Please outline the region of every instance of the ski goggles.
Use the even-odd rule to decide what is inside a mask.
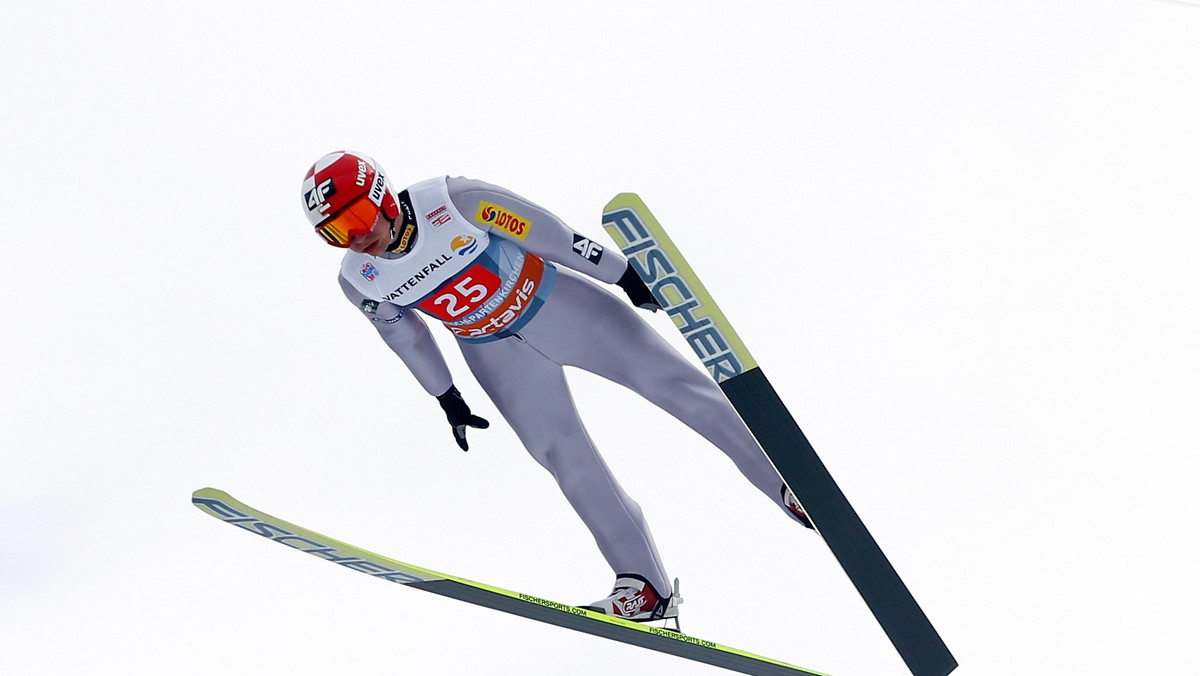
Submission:
[[[348,248],[351,240],[355,236],[368,233],[374,225],[380,211],[380,207],[376,205],[364,196],[354,201],[331,218],[316,227],[316,232],[331,245],[342,248]]]

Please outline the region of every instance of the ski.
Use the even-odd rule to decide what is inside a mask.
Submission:
[[[704,286],[641,199],[634,193],[621,193],[604,208],[603,225],[646,284],[728,398],[814,524],[914,676],[945,676],[957,667],[957,662],[862,522],[771,385]]]
[[[636,623],[595,612],[447,575],[390,559],[279,519],[257,510],[216,489],[206,488],[193,492],[192,503],[206,513],[220,520],[295,549],[377,578],[489,608],[550,624],[681,657],[740,673],[761,676],[823,675],[819,673],[687,635],[676,631]]]

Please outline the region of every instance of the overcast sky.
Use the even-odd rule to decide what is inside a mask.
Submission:
[[[471,432],[471,452],[457,450],[441,412],[342,295],[335,281],[340,254],[311,233],[299,204],[300,179],[316,157],[342,147],[373,154],[398,186],[446,173],[491,181],[535,200],[601,242],[600,209],[618,191],[639,192],[690,259],[962,666],[960,675],[1175,673],[1196,661],[1197,553],[1200,343],[1200,8],[1183,0],[658,2],[90,3],[6,3],[0,23],[0,180],[4,186],[0,355],[0,670],[14,674],[719,674],[728,672],[370,579],[220,524],[189,505],[192,490],[213,485],[269,513],[405,562],[562,602],[587,603],[608,592],[613,575],[549,476],[531,460],[470,376],[447,331],[434,329],[462,393],[493,428]],[[630,392],[572,370],[576,402],[596,444],[647,515],[670,573],[682,579],[684,632],[837,676],[909,673],[825,546],[766,502],[713,447]],[[676,347],[687,348],[663,315],[645,315]]]

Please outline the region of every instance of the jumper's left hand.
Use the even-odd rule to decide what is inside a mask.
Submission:
[[[654,312],[662,308],[646,284],[641,278],[633,266],[632,262],[629,262],[623,275],[617,283],[625,292],[634,306]]]

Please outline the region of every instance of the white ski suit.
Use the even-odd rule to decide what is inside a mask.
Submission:
[[[475,180],[441,177],[415,184],[399,194],[406,225],[415,221],[414,242],[406,254],[374,257],[352,251],[345,254],[339,279],[346,296],[371,320],[383,339],[404,362],[428,393],[438,396],[452,387],[451,373],[417,309],[441,321],[454,333],[468,367],[532,456],[553,475],[566,498],[586,524],[615,574],[636,573],[648,579],[660,593],[670,594],[671,584],[638,504],[625,493],[591,441],[576,410],[562,368],[574,365],[625,386],[679,419],[722,450],[760,491],[783,509],[780,477],[715,383],[670,346],[639,317],[631,305],[584,278],[582,274],[610,284],[620,279],[628,264],[618,251],[606,249],[568,227],[553,214],[505,189]]]

